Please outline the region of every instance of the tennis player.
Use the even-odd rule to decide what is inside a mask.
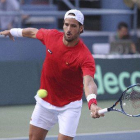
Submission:
[[[34,38],[40,40],[46,47],[46,57],[43,65],[41,77],[41,82],[40,89],[46,89],[48,92],[48,96],[42,99],[36,95],[35,98],[37,102],[31,118],[30,125],[30,130],[29,134],[30,140],[44,140],[49,130],[58,122],[59,124],[59,131],[58,140],[71,140],[75,137],[78,124],[81,113],[82,102],[83,86],[85,91],[85,95],[87,99],[89,109],[91,113],[91,117],[95,118],[99,118],[98,110],[100,109],[97,105],[97,99],[96,101],[97,91],[97,87],[93,79],[95,72],[95,63],[92,55],[86,46],[79,37],[84,30],[84,15],[78,10],[74,9],[66,12],[64,17],[63,32],[53,29],[41,29],[39,30],[35,28],[24,28],[26,29],[15,28],[1,32],[0,33],[2,35],[9,36],[13,41],[15,37],[25,37]]]

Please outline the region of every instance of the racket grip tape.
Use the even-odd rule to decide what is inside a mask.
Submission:
[[[99,109],[98,114],[103,114],[109,111],[107,110],[109,109],[105,108],[100,110]]]

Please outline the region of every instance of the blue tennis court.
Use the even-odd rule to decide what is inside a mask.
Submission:
[[[116,133],[112,132],[114,133],[108,132],[110,133],[105,133],[89,134],[84,134],[78,135],[73,139],[76,140],[88,140],[86,139],[91,140],[133,140],[131,139],[135,140],[139,140],[140,136],[140,131],[130,131],[126,132],[114,132]],[[5,139],[0,139],[1,140],[28,140],[28,138],[7,138]],[[57,138],[57,136],[50,136],[45,139],[47,140],[56,140]]]

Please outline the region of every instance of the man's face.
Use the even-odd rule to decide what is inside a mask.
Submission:
[[[80,26],[77,20],[76,20],[72,18],[66,18],[64,21],[63,29],[64,31],[64,39],[68,42],[72,42],[72,41],[77,39],[79,37],[80,33],[81,31],[82,33],[83,27],[84,26]]]
[[[122,28],[118,30],[119,36],[121,38],[122,38],[128,35],[128,29],[126,27],[122,27]]]

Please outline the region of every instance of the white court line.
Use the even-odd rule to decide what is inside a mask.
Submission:
[[[117,134],[130,133],[135,133],[140,132],[140,130],[132,130],[128,131],[118,131],[112,132],[114,131],[107,132],[93,133],[85,133],[75,135],[77,136],[83,136],[94,135],[92,136],[97,135],[101,135],[105,134],[106,135],[113,134]],[[28,137],[17,137],[15,138],[0,138],[0,140],[18,140],[23,139],[28,140]],[[50,135],[52,136],[48,136],[45,138],[57,138],[57,135]]]

